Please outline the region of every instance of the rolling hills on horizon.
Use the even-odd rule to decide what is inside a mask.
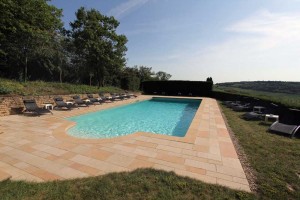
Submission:
[[[300,82],[295,82],[275,81],[242,81],[240,82],[232,82],[218,83],[214,85],[217,87],[227,87],[244,89],[251,90],[262,91],[266,92],[283,93],[300,95]]]

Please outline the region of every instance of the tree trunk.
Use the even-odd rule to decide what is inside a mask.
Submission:
[[[59,69],[60,73],[60,78],[59,76],[60,80],[60,83],[62,83],[62,69],[61,68]]]
[[[27,78],[27,66],[28,60],[26,55],[25,58],[25,62],[24,75],[24,81],[26,84]]]
[[[101,80],[100,76],[99,69],[97,69],[96,72],[97,81],[98,89],[100,88],[101,84]]]

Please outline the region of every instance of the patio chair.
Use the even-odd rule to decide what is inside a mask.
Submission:
[[[50,113],[53,114],[50,110],[43,108],[38,107],[35,100],[23,100],[24,105],[25,107],[24,114],[27,113],[32,113],[38,115]]]
[[[99,94],[100,99],[101,97],[102,102],[107,103],[112,103],[113,101],[111,97],[105,96],[101,91]]]
[[[113,93],[110,94],[113,101],[117,101],[122,100],[125,99],[118,94],[114,93],[112,94]]]
[[[94,98],[93,94],[87,94],[87,96],[91,103],[93,104],[97,103],[102,104],[102,99],[100,98],[96,99],[98,98]]]
[[[235,111],[241,112],[242,111],[247,111],[251,110],[252,107],[250,103],[245,103],[247,104],[242,104],[233,106],[232,109]]]
[[[240,106],[244,104],[243,103],[239,101],[232,101],[234,102],[229,102],[225,105],[229,108],[232,108],[236,106]]]
[[[81,96],[76,95],[74,96],[73,97],[74,103],[78,105],[79,106],[84,106],[88,107],[91,103],[90,101],[84,101],[79,97]]]
[[[264,115],[265,114],[259,113],[258,113],[251,111],[253,112],[248,112],[242,115],[242,118],[246,120],[262,120]]]
[[[123,93],[119,95],[122,99],[126,99],[124,100],[130,99],[130,97],[127,93]]]
[[[253,110],[254,111],[248,112],[242,115],[242,118],[246,120],[262,120],[264,118],[265,114],[269,113],[267,111],[266,113],[266,108],[261,106],[255,106],[254,105]]]
[[[54,101],[56,105],[54,108],[61,108],[59,109],[65,108],[69,110],[71,110],[71,108],[77,107],[72,103],[69,104],[64,101],[62,97],[56,97],[55,96]]]
[[[137,95],[136,95],[132,93],[127,92],[129,91],[125,91],[125,93],[129,98],[134,97],[132,98],[137,98]]]
[[[296,126],[298,125],[290,125],[278,122],[277,120],[276,122],[275,122],[269,127],[269,131],[272,132],[274,132],[286,134],[290,136],[291,137],[293,137],[298,131],[299,129],[300,131],[300,125]]]
[[[300,132],[300,110],[293,109],[289,109],[283,116],[278,119],[280,120],[275,122],[269,127],[269,131],[272,132],[284,134],[291,136],[289,137],[294,137],[296,134]]]

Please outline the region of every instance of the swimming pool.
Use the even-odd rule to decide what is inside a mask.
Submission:
[[[110,138],[122,136],[138,132],[147,132],[173,136],[184,137],[190,125],[201,102],[201,99],[186,99],[164,98],[152,98],[151,100],[143,101],[123,106],[113,108],[96,112],[69,118],[67,119],[76,122],[76,125],[67,131],[68,134],[76,137],[85,138]]]

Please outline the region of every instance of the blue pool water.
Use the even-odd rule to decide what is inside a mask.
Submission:
[[[185,135],[190,125],[201,102],[201,100],[182,99],[160,98],[152,98],[151,100],[143,101],[124,106],[117,107],[92,113],[69,118],[68,119],[77,123],[76,125],[68,130],[68,134],[76,137],[85,138],[110,138],[127,135],[136,132],[147,132],[182,137]]]

